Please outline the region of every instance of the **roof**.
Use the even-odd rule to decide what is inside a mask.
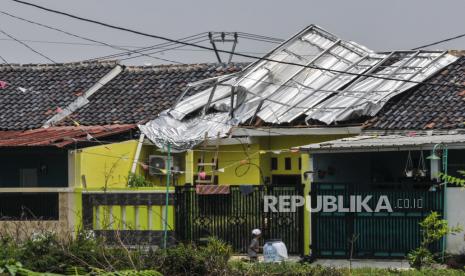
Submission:
[[[413,148],[413,147],[417,148],[430,149],[436,144],[443,143],[451,147],[455,145],[465,148],[465,134],[447,134],[445,135],[435,135],[413,136],[392,135],[380,136],[369,136],[363,135],[354,137],[346,138],[314,144],[312,144],[300,147],[300,150],[315,153],[342,152],[362,151],[397,150]]]
[[[423,84],[414,88],[392,100],[380,111],[376,117],[368,122],[367,129],[380,130],[405,130],[438,129],[458,129],[465,128],[465,89],[443,86],[442,87]],[[455,62],[449,65],[428,80],[428,82],[439,84],[465,85],[465,57],[462,56]]]
[[[82,126],[78,127],[72,126],[67,126],[43,128],[21,131],[0,131],[0,147],[36,146],[50,146],[63,147],[78,142],[87,142],[92,141],[92,138],[102,138],[129,131],[137,126],[129,123],[123,125],[90,126]]]
[[[244,124],[257,118],[267,123],[276,124],[292,123],[296,119],[304,117],[306,121],[317,120],[328,125],[337,122],[342,122],[365,115],[374,116],[389,99],[405,91],[416,84],[408,81],[420,82],[458,58],[443,51],[397,51],[386,53],[376,53],[359,44],[341,39],[316,26],[312,25],[284,43],[265,57],[269,59],[282,61],[282,63],[265,60],[254,63],[246,70],[228,80],[218,81],[221,85],[215,89],[210,105],[220,111],[230,108],[231,85],[236,88],[235,119]],[[190,97],[186,97],[174,108],[172,115],[177,119],[182,119],[189,114],[208,104],[212,87]],[[364,76],[368,74],[377,78]]]
[[[67,106],[84,93],[115,67],[116,62],[84,62],[80,63],[70,63],[46,65],[33,64],[23,65],[0,65],[0,80],[7,82],[8,86],[4,89],[0,89],[0,129],[7,130],[18,130],[31,129],[40,127],[50,118],[56,114],[57,108],[63,108]],[[19,87],[27,89],[20,92]]]
[[[105,85],[96,93],[89,97],[90,102],[73,114],[73,118],[84,125],[143,123],[153,119],[162,111],[171,107],[186,88],[187,84],[193,82],[209,78],[237,72],[241,70],[248,63],[232,63],[227,65],[221,64],[196,64],[149,66],[127,67],[118,75]]]
[[[115,60],[108,62],[92,62],[66,63],[47,65],[36,64],[18,65],[0,65],[0,80],[8,84],[6,88],[0,90],[0,130],[17,130],[36,129],[46,125],[74,125],[73,120],[83,125],[130,124],[141,123],[153,119],[161,111],[171,106],[189,83],[208,78],[236,72],[242,69],[247,63],[217,64],[198,64],[121,67]]]
[[[445,66],[456,60],[456,57],[442,51],[397,51],[386,53],[376,53],[354,42],[343,40],[315,25],[311,25],[303,30],[239,73],[212,80],[210,87],[192,95],[183,97],[181,101],[163,115],[170,118],[157,118],[145,126],[142,131],[154,142],[159,145],[169,142],[179,150],[184,150],[205,138],[205,131],[209,130],[209,137],[226,136],[230,128],[240,125],[273,125],[286,126],[308,125],[309,120],[316,120],[327,125],[333,125],[366,116],[374,116],[385,104],[388,100],[427,78]],[[209,114],[208,121],[204,116]]]

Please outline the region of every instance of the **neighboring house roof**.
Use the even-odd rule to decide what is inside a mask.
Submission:
[[[0,81],[7,82],[7,87],[0,90],[0,130],[23,130],[40,128],[45,125],[73,125],[75,121],[82,125],[126,124],[142,123],[152,119],[161,111],[171,106],[182,92],[188,83],[208,78],[236,72],[242,69],[247,64],[243,63],[225,65],[217,64],[197,64],[123,67],[115,61],[107,62],[93,62],[67,63],[47,65],[32,64],[22,65],[0,65]]]
[[[465,128],[465,90],[459,87],[455,88],[450,86],[437,86],[422,84],[391,100],[380,112],[376,117],[368,121],[367,129],[376,130],[399,130],[458,129]],[[465,57],[460,57],[457,61],[449,65],[429,79],[428,82],[436,84],[465,85]]]
[[[78,127],[72,126],[67,126],[43,128],[21,131],[0,131],[0,147],[36,146],[50,146],[63,147],[78,142],[88,142],[97,141],[92,138],[99,138],[106,137],[122,133],[135,128],[133,124],[118,125],[95,126],[82,126]]]
[[[122,123],[144,123],[155,118],[160,112],[171,107],[185,89],[188,83],[232,73],[242,70],[246,63],[233,63],[228,65],[214,64],[197,64],[175,65],[147,66],[127,67],[118,75],[89,98],[89,103],[81,108],[73,114],[73,118],[85,125],[92,125]]]
[[[362,150],[373,151],[377,151],[380,149],[405,150],[413,147],[427,149],[432,149],[435,144],[444,143],[448,145],[463,146],[465,145],[465,134],[455,134],[453,135],[434,135],[412,136],[395,135],[377,136],[373,136],[365,135],[334,140],[320,143],[312,144],[300,147],[300,150],[315,153],[347,152],[356,152]]]
[[[70,63],[47,65],[27,64],[29,65],[0,65],[0,80],[9,83],[6,88],[0,90],[0,129],[7,130],[19,130],[39,128],[50,118],[57,113],[57,108],[64,108],[93,86],[116,66],[116,62],[84,62],[82,63]],[[27,90],[21,91],[18,88],[20,87]]]

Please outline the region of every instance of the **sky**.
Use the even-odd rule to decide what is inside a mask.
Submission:
[[[435,41],[465,33],[465,17],[462,13],[465,9],[465,1],[398,0],[381,1],[371,0],[338,1],[332,0],[319,1],[239,0],[230,1],[210,0],[160,1],[150,0],[23,0],[84,17],[157,35],[177,39],[204,32],[243,32],[285,39],[311,24],[315,24],[344,39],[354,41],[376,51],[406,50]],[[57,62],[75,62],[123,52],[122,48],[135,50],[139,47],[151,46],[164,42],[159,40],[119,31],[54,14],[7,0],[1,0],[0,10],[24,18],[61,29],[68,32],[112,45],[117,45],[120,49],[99,45],[87,45],[92,43],[0,14],[0,30],[16,38],[24,41],[30,47]],[[0,56],[10,63],[48,63],[51,62],[0,32]],[[214,52],[201,50],[190,47],[183,47],[173,50],[166,50],[152,55],[163,59],[183,63],[195,63],[216,62]],[[260,56],[277,45],[267,42],[258,42],[239,37],[237,51]],[[150,57],[143,56],[124,60],[124,64],[161,64],[170,62]],[[435,46],[431,49],[465,49],[465,37]],[[226,50],[231,50],[232,43],[219,43],[218,48]],[[240,57],[233,57],[233,61],[246,61]],[[208,40],[199,44],[211,47]],[[80,43],[85,45],[74,45],[61,43]],[[208,39],[205,33],[199,40]],[[222,60],[227,60],[228,56],[223,56]],[[127,58],[131,56],[125,55],[121,58]]]

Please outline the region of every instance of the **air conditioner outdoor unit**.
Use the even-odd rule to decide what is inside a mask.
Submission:
[[[152,175],[156,175],[165,174],[167,169],[168,158],[167,156],[157,155],[150,155],[149,158],[149,174]],[[179,171],[180,169],[179,162],[180,161],[176,158],[171,157],[170,166],[171,166],[171,170],[175,173]]]

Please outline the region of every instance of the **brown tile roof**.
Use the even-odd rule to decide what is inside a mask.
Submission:
[[[7,130],[20,130],[31,129],[40,127],[50,118],[56,114],[57,107],[64,108],[76,99],[79,95],[87,90],[91,87],[101,78],[116,66],[116,62],[85,62],[83,63],[71,63],[47,65],[30,64],[26,65],[0,65],[0,80],[4,81],[10,84],[7,88],[0,90],[0,129]],[[29,89],[24,92],[20,91],[18,87]]]
[[[239,71],[245,67],[246,63],[233,63],[228,65],[216,64],[202,64],[168,65],[144,67],[126,67],[123,72],[117,76],[89,98],[90,102],[72,115],[74,119],[85,125],[92,125],[122,123],[143,123],[153,119],[162,111],[172,106],[178,97],[185,89],[188,83],[197,81],[213,77],[233,73]]]
[[[378,130],[403,130],[454,129],[465,128],[465,93],[463,88],[456,88],[445,86],[437,86],[421,84],[389,101],[376,117],[368,121],[367,129]],[[444,84],[465,85],[465,57],[460,57],[457,61],[451,64],[429,79],[428,81],[435,84]]]
[[[238,63],[229,65],[213,64],[197,64],[125,67],[122,72],[88,98],[89,102],[71,115],[72,119],[84,125],[128,124],[139,123],[151,120],[161,111],[171,106],[184,89],[187,83],[239,71],[247,64]],[[73,102],[117,66],[117,62],[94,62],[68,63],[48,65],[31,64],[25,65],[0,65],[0,80],[11,84],[5,89],[0,89],[0,130],[23,130],[40,128],[44,123]],[[66,119],[57,125],[73,125],[72,120]],[[21,92],[18,87],[27,88],[27,92]]]

